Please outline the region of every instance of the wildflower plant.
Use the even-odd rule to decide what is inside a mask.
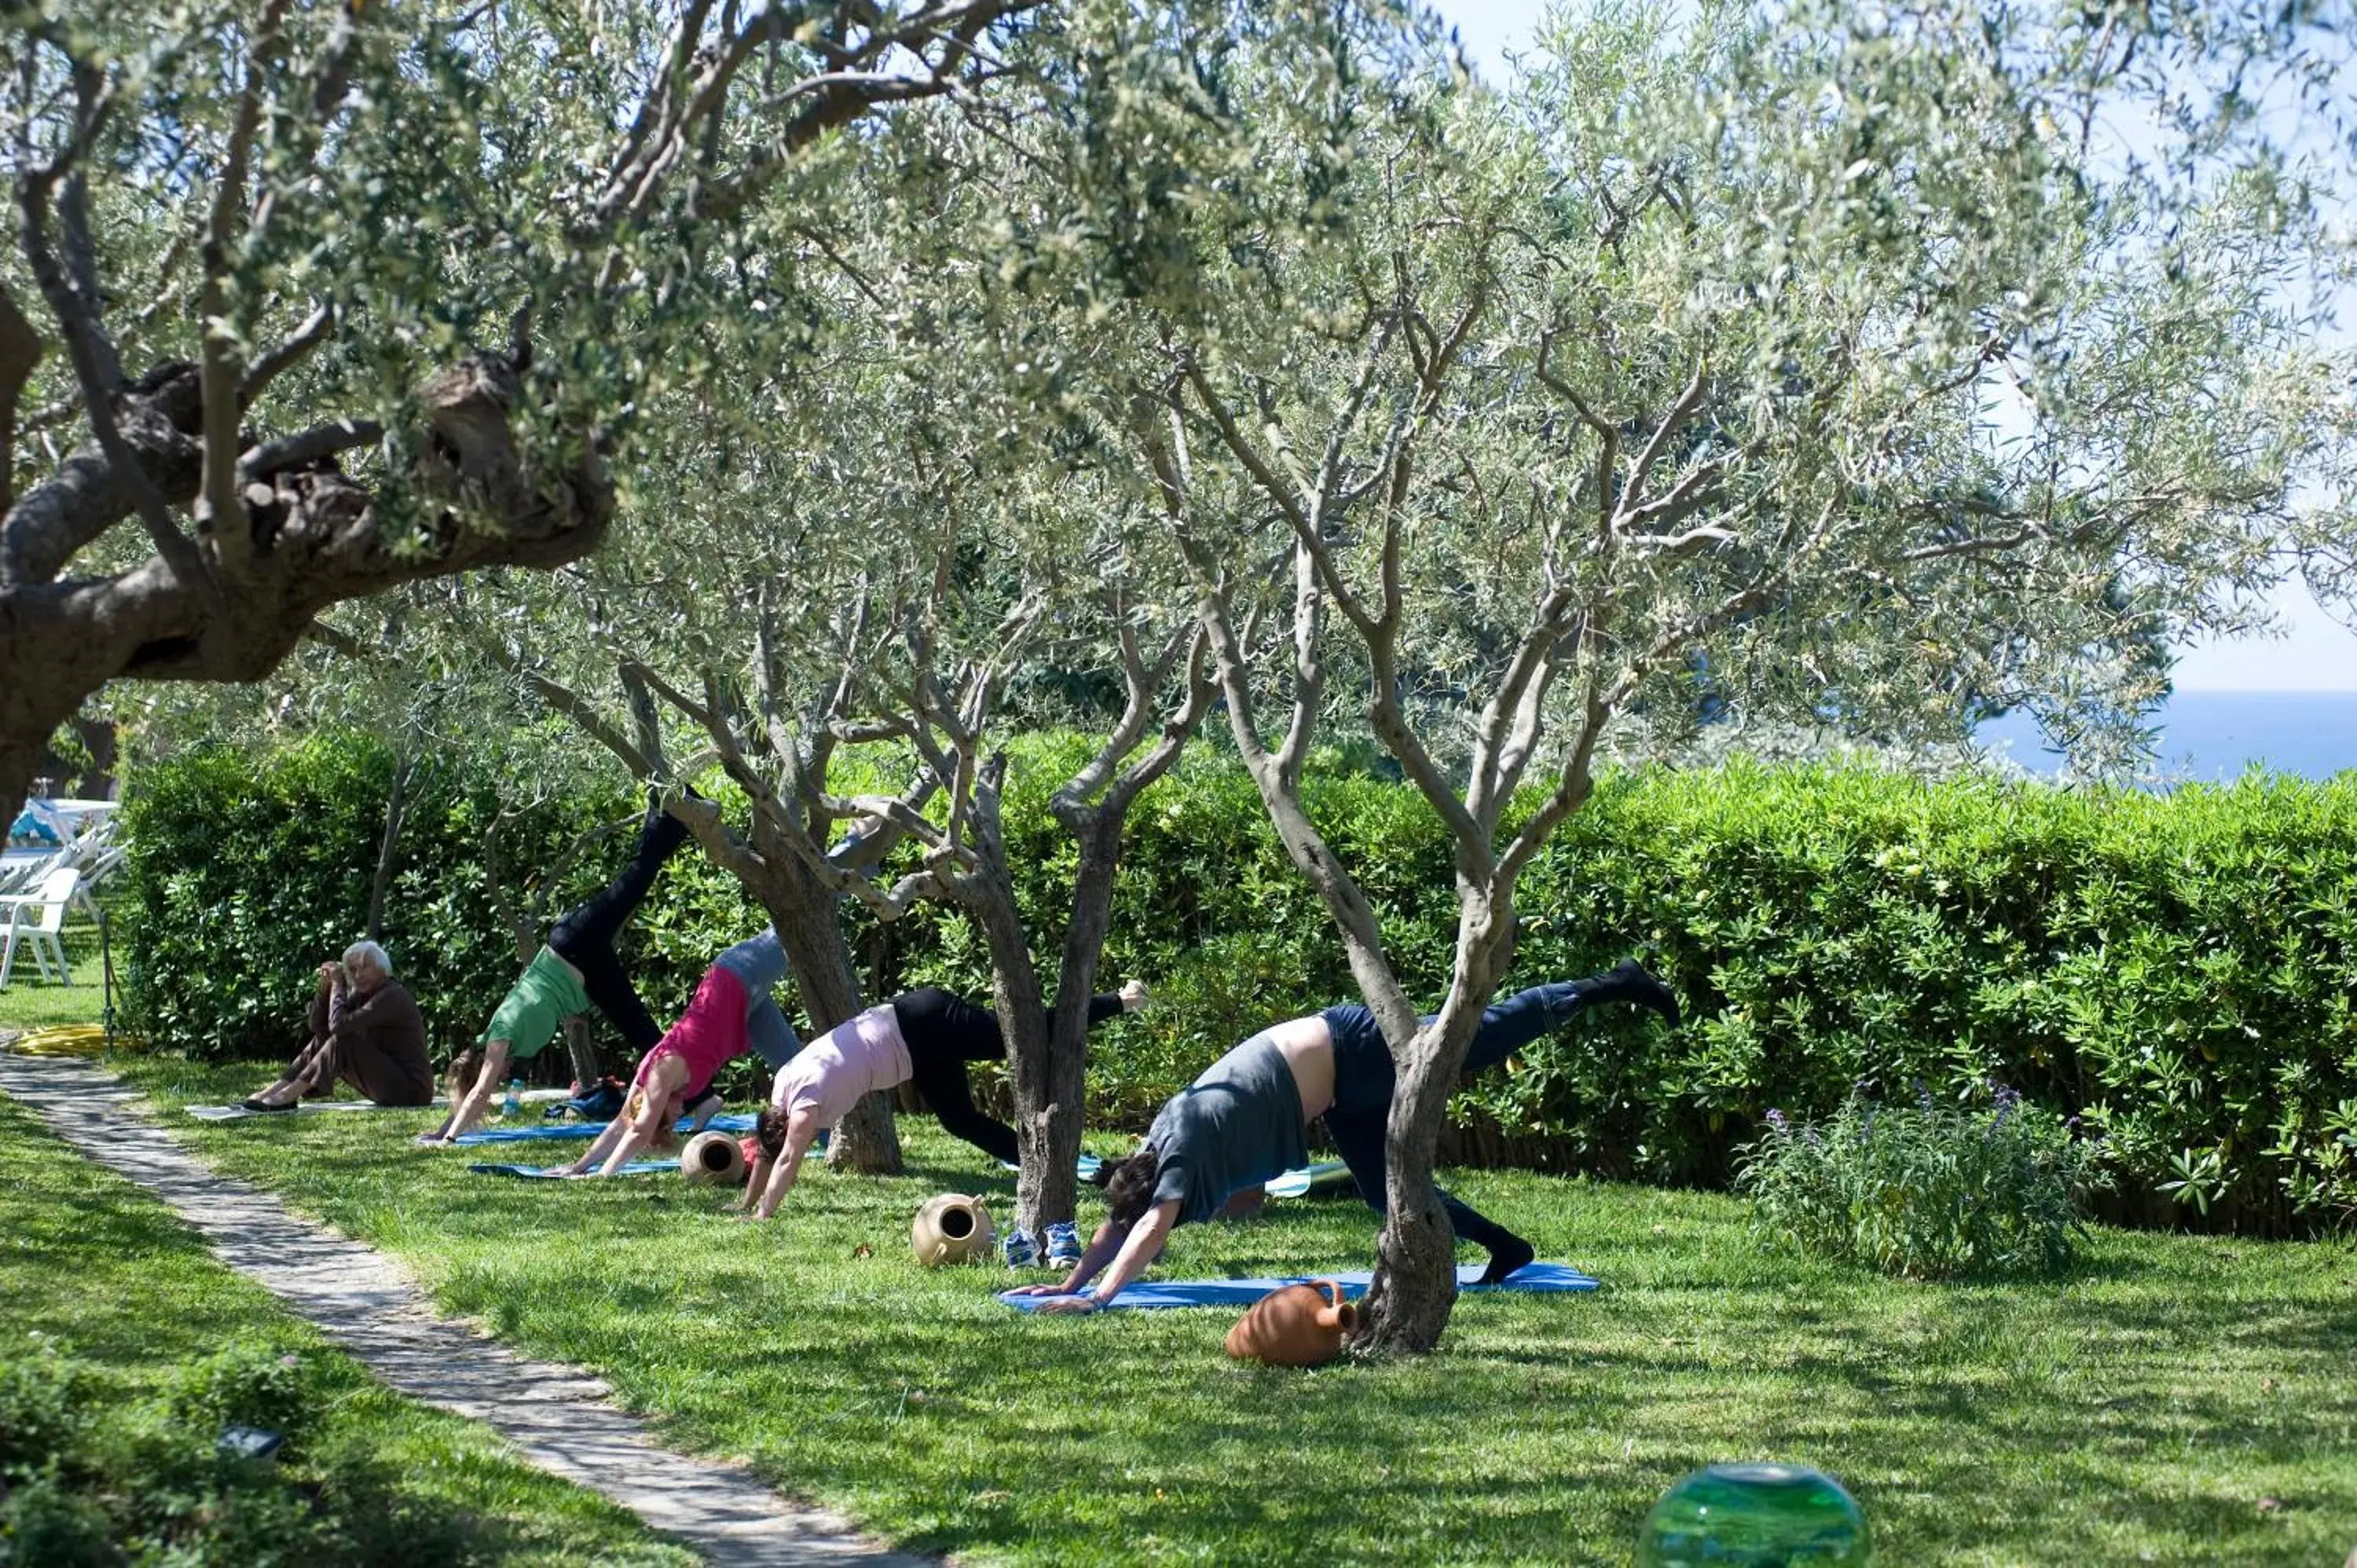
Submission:
[[[1992,1085],[1986,1103],[1943,1106],[1919,1082],[1912,1105],[1878,1102],[1858,1090],[1823,1124],[1795,1122],[1775,1108],[1767,1112],[1762,1137],[1742,1149],[1738,1186],[1753,1201],[1753,1233],[1767,1243],[1857,1262],[1894,1275],[1921,1279],[2059,1271],[2070,1261],[2086,1193],[2110,1185],[2103,1141],[2078,1138],[2074,1122],[2028,1104],[2009,1087]]]

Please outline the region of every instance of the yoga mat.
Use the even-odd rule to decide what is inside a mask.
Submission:
[[[1085,1182],[1091,1180],[1103,1163],[1099,1157],[1084,1151],[1078,1155],[1076,1163],[1076,1172],[1079,1179]],[[1018,1163],[1001,1161],[1001,1168],[1009,1171],[1019,1171],[1020,1167]]]
[[[1323,1162],[1303,1168],[1287,1171],[1265,1184],[1267,1195],[1275,1197],[1298,1197],[1316,1193],[1353,1192],[1355,1188],[1346,1165],[1340,1162]],[[1077,1160],[1077,1176],[1082,1181],[1092,1180],[1103,1163],[1099,1156],[1082,1151]],[[1019,1170],[1019,1165],[1011,1162],[1001,1162],[1003,1170]]]
[[[328,1112],[393,1112],[447,1108],[449,1102],[447,1097],[437,1096],[426,1106],[383,1106],[369,1101],[306,1101],[292,1114],[311,1114]],[[228,1121],[264,1116],[286,1116],[287,1112],[253,1112],[237,1104],[224,1105],[191,1105],[183,1108],[188,1115],[202,1121]],[[520,1098],[524,1103],[540,1103],[571,1098],[569,1090],[534,1090],[524,1091]]]
[[[1307,1167],[1287,1171],[1266,1183],[1265,1190],[1271,1197],[1300,1197],[1314,1194],[1355,1193],[1355,1184],[1345,1163],[1334,1161],[1318,1163]]]
[[[471,1173],[505,1176],[531,1179],[565,1179],[563,1166],[538,1166],[523,1164],[474,1163],[467,1167]],[[677,1160],[644,1160],[631,1162],[614,1174],[618,1176],[640,1176],[667,1172],[677,1173],[680,1167]],[[576,1179],[601,1179],[584,1176]]]
[[[464,1133],[452,1142],[461,1146],[553,1140],[581,1140],[594,1138],[606,1129],[608,1122],[540,1122],[518,1128],[498,1128]],[[705,1130],[740,1133],[752,1132],[757,1119],[751,1114],[724,1114],[714,1117],[705,1124]],[[674,1132],[684,1134],[695,1130],[692,1122],[684,1119],[675,1123]]]
[[[1372,1279],[1371,1273],[1360,1272],[1273,1278],[1164,1283],[1142,1282],[1128,1286],[1105,1310],[1168,1308],[1192,1306],[1246,1307],[1285,1284],[1330,1278],[1341,1285],[1346,1299],[1362,1295]],[[1542,1262],[1529,1263],[1500,1285],[1475,1284],[1485,1264],[1462,1265],[1458,1271],[1458,1286],[1465,1293],[1523,1292],[1547,1294],[1592,1292],[1599,1287],[1597,1279],[1562,1263]],[[1053,1296],[1015,1296],[1002,1293],[997,1298],[1022,1312],[1036,1312]]]

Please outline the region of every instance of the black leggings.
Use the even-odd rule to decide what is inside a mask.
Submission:
[[[1014,1129],[981,1112],[974,1103],[967,1068],[968,1062],[1005,1059],[1004,1040],[996,1014],[939,987],[927,987],[898,994],[890,1003],[910,1058],[911,1081],[945,1130],[1005,1164],[1018,1161],[1018,1142]],[[1118,993],[1092,996],[1087,1020],[1092,1026],[1124,1011]]]
[[[1335,1103],[1321,1119],[1365,1202],[1379,1212],[1385,1210],[1387,1162],[1385,1132],[1394,1088],[1394,1065],[1371,1011],[1354,1004],[1329,1008],[1324,1015],[1332,1041],[1336,1075]],[[1465,1076],[1492,1066],[1567,1020],[1581,1005],[1580,982],[1561,982],[1533,988],[1486,1008],[1460,1070]],[[1443,1191],[1437,1194],[1458,1236],[1494,1251],[1502,1244],[1519,1243],[1514,1234]]]
[[[549,934],[546,945],[579,971],[587,996],[621,1033],[630,1050],[643,1052],[660,1041],[663,1032],[649,1013],[615,953],[614,940],[645,897],[666,860],[687,841],[685,825],[658,807],[650,809],[629,863],[618,877],[563,917]]]

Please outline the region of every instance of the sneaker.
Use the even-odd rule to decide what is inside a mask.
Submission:
[[[1052,1267],[1070,1269],[1078,1265],[1082,1259],[1083,1251],[1075,1222],[1051,1223],[1047,1229],[1045,1246],[1046,1262]]]
[[[1002,1252],[1006,1265],[1010,1269],[1025,1269],[1038,1266],[1039,1260],[1037,1245],[1033,1237],[1018,1228],[1009,1230],[1002,1243]]]

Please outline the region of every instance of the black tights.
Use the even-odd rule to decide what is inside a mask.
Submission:
[[[890,1003],[910,1058],[912,1083],[945,1130],[1005,1164],[1018,1161],[1018,1143],[1015,1130],[983,1112],[974,1102],[967,1067],[968,1062],[1004,1059],[1006,1047],[996,1014],[939,987],[927,987],[898,994]],[[1087,1019],[1092,1026],[1123,1011],[1119,994],[1092,996]]]
[[[619,1028],[630,1050],[643,1052],[660,1041],[663,1032],[649,1013],[615,953],[614,940],[645,897],[666,860],[687,841],[685,825],[655,805],[643,822],[630,859],[619,876],[564,916],[551,931],[546,944],[580,972],[585,994]]]

